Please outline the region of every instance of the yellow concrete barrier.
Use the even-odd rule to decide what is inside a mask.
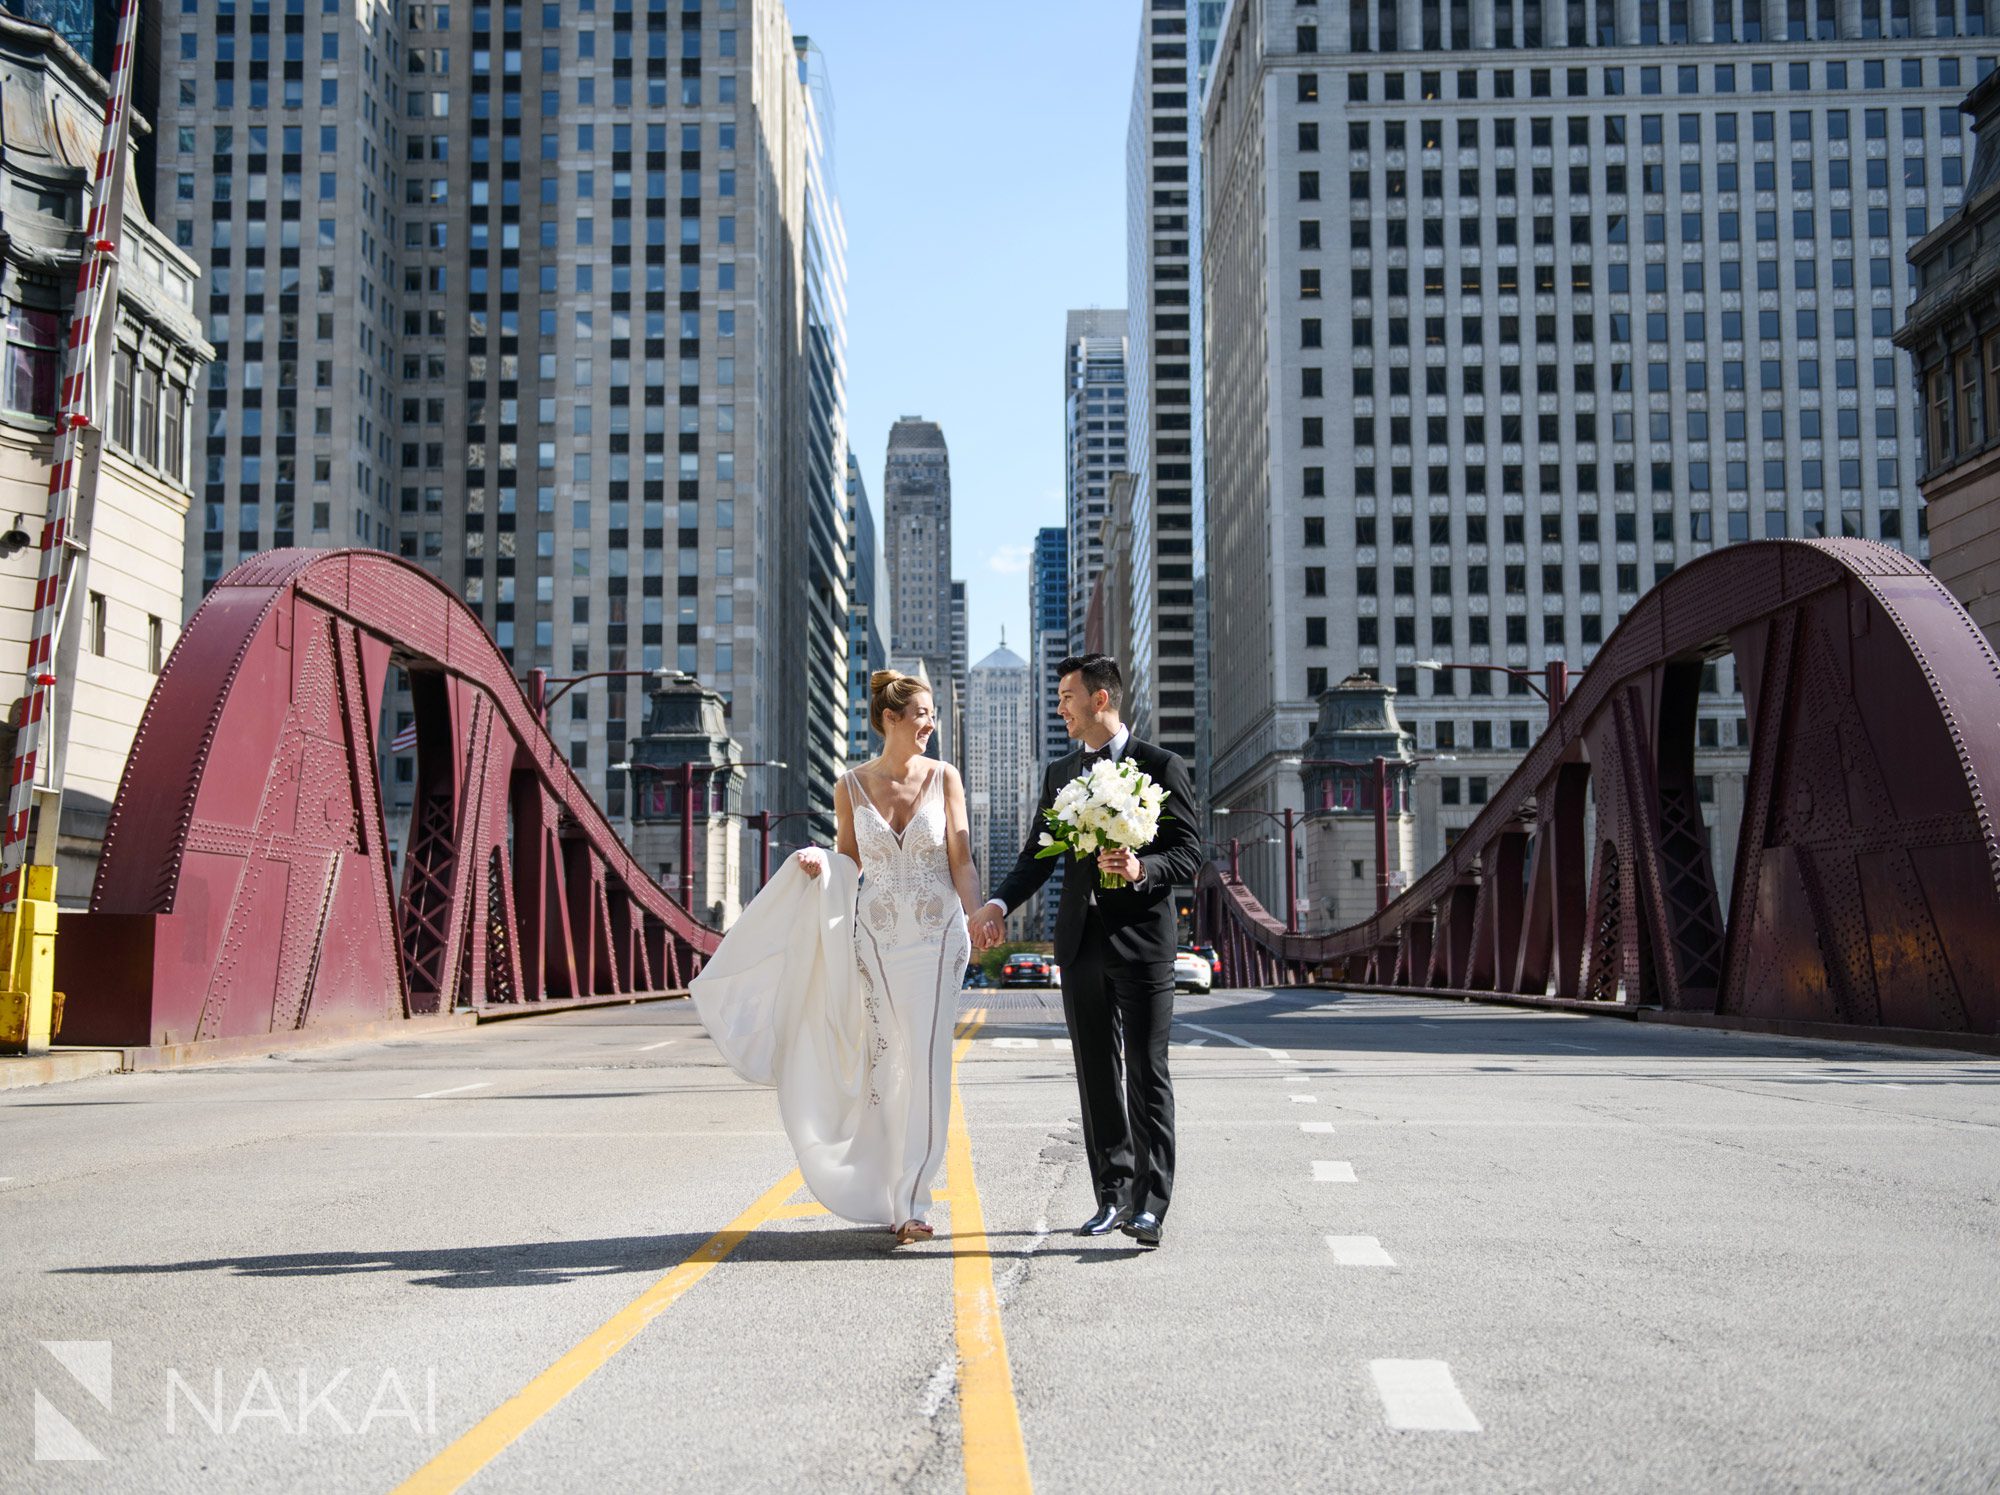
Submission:
[[[0,985],[0,1054],[42,1054],[48,1052],[55,1032],[59,1031],[62,995],[53,990],[58,909],[55,900],[55,867],[31,864],[24,868],[20,896],[14,913],[0,913],[0,955],[5,957],[4,985]]]

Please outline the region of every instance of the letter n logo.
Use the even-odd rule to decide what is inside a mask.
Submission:
[[[112,1347],[110,1341],[41,1341],[41,1346],[107,1411],[112,1405]],[[34,1458],[38,1461],[97,1461],[106,1458],[37,1388],[34,1403]]]

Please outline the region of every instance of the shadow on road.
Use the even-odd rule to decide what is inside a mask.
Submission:
[[[627,1274],[660,1275],[685,1261],[714,1237],[712,1233],[685,1233],[482,1247],[438,1248],[410,1247],[378,1252],[332,1251],[218,1257],[174,1262],[72,1266],[53,1269],[52,1275],[133,1276],[206,1273],[279,1279],[387,1274],[402,1275],[410,1286],[463,1289],[558,1285],[582,1278]],[[736,1263],[794,1264],[890,1257],[919,1263],[952,1257],[948,1231],[919,1246],[894,1248],[887,1230],[813,1221],[801,1227],[759,1230],[745,1237],[727,1259]],[[1122,1260],[1144,1253],[1143,1249],[1110,1242],[1100,1247],[995,1249],[982,1253],[996,1260],[1040,1256],[1064,1256],[1083,1262]],[[985,1236],[990,1241],[1035,1233],[992,1231]]]
[[[294,1278],[388,1273],[405,1276],[410,1285],[449,1288],[476,1288],[555,1285],[581,1278],[633,1273],[660,1274],[686,1258],[712,1235],[691,1233],[477,1247],[441,1248],[410,1247],[376,1252],[334,1251],[232,1256],[171,1262],[61,1267],[53,1275],[118,1276],[214,1273],[245,1277]]]

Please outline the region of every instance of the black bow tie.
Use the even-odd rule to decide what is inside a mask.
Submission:
[[[1103,748],[1086,752],[1083,761],[1085,767],[1087,768],[1099,762],[1111,760],[1112,756],[1111,748],[1107,745]]]

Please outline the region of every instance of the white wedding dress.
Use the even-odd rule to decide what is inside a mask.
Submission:
[[[690,988],[699,1016],[729,1065],[746,1081],[776,1088],[781,1116],[811,1194],[836,1215],[862,1223],[893,1226],[928,1215],[931,1183],[944,1158],[949,1106],[950,1056],[956,1000],[971,951],[967,925],[950,873],[941,767],[932,769],[915,813],[899,837],[849,773],[836,787],[849,801],[861,866],[841,854],[828,855],[821,875],[813,878],[791,857],[745,910]]]

